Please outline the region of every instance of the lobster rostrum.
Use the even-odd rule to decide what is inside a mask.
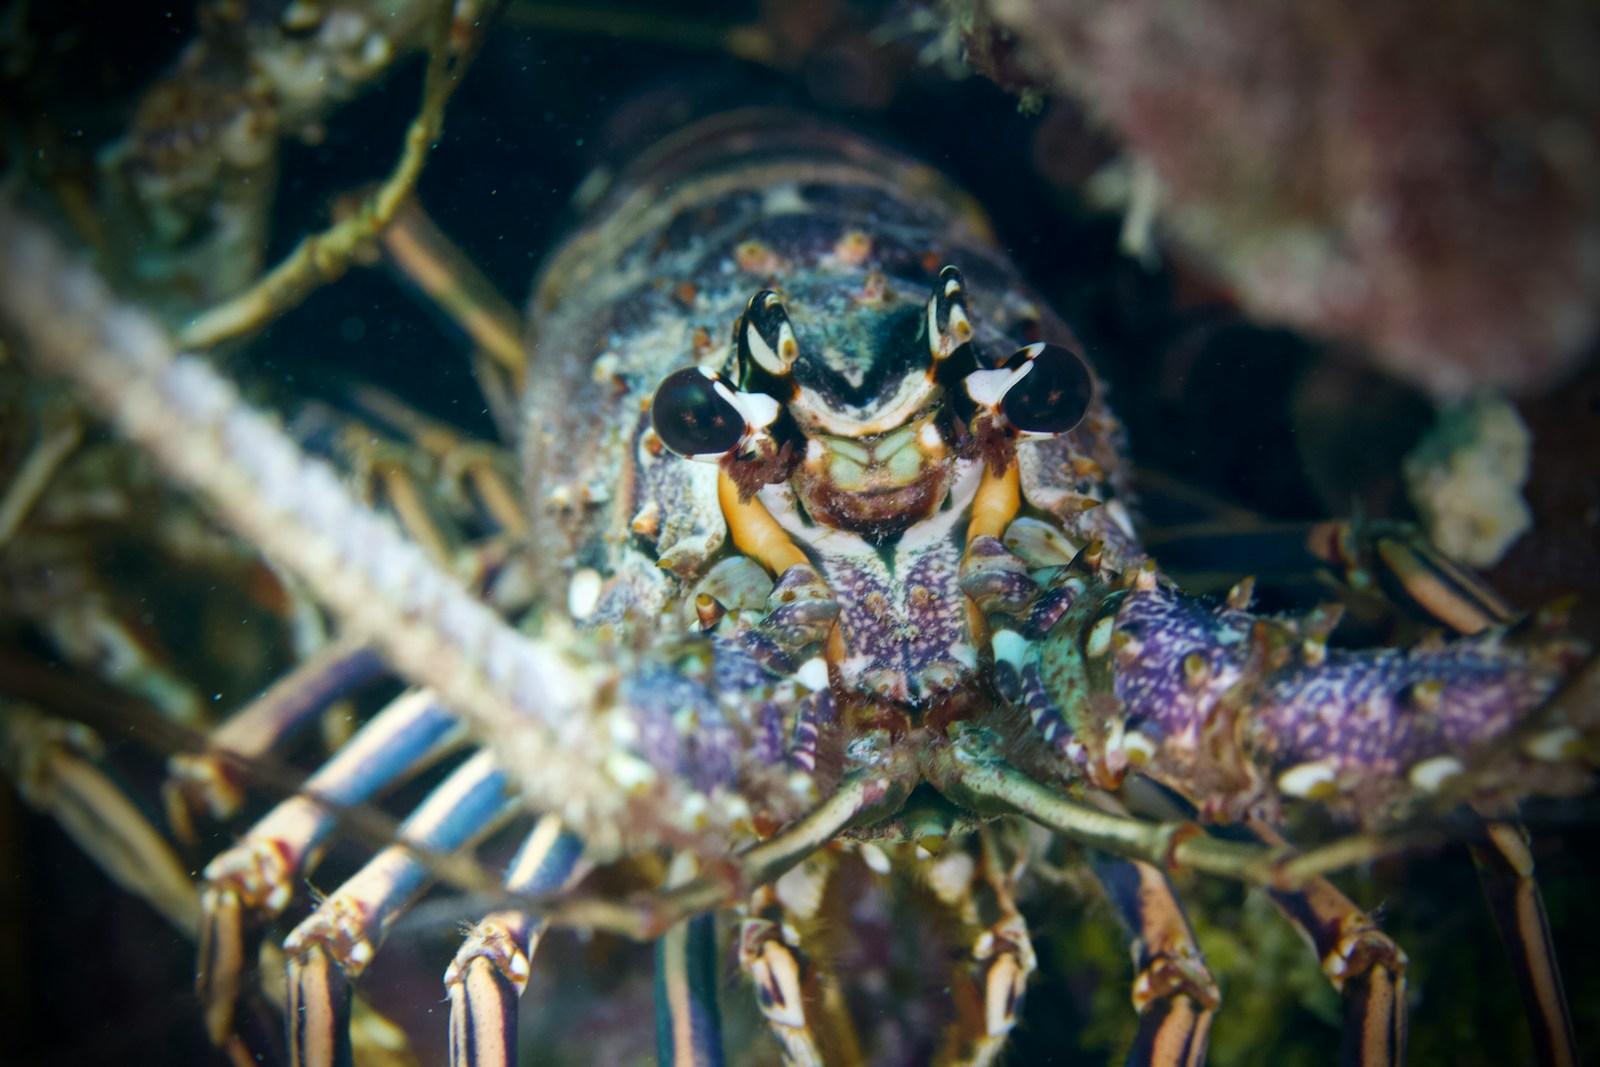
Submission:
[[[804,938],[834,844],[945,866],[956,929],[952,1019],[935,1053],[941,1063],[992,1063],[1002,1052],[1036,960],[1014,898],[1027,848],[999,817],[1018,813],[1097,850],[1096,871],[1133,938],[1138,1063],[1200,1063],[1219,996],[1163,870],[1176,864],[1266,884],[1346,997],[1346,1051],[1361,1063],[1397,1063],[1405,1044],[1404,953],[1320,874],[1382,850],[1375,835],[1297,857],[1278,833],[1287,801],[1320,805],[1373,830],[1463,799],[1501,819],[1522,796],[1586,789],[1593,712],[1569,693],[1595,684],[1578,642],[1471,611],[1460,639],[1365,652],[1329,647],[1336,610],[1292,618],[1252,614],[1247,584],[1215,606],[1177,591],[1139,547],[1126,503],[1120,427],[1079,344],[1001,253],[978,206],[929,167],[851,133],[789,113],[747,110],[679,130],[620,177],[584,227],[548,263],[535,292],[521,443],[529,554],[544,609],[513,629],[364,508],[199,360],[185,355],[20,217],[5,215],[3,310],[42,363],[62,367],[118,426],[316,592],[350,636],[258,715],[268,736],[383,659],[418,687],[377,715],[293,796],[205,869],[200,987],[214,1039],[230,1040],[253,930],[284,911],[337,825],[337,808],[359,803],[459,743],[463,722],[485,748],[456,768],[402,825],[399,838],[288,935],[290,1048],[297,1063],[335,1062],[349,1054],[349,981],[369,965],[388,927],[446,857],[526,809],[542,815],[504,880],[512,901],[474,928],[448,973],[454,1063],[510,1062],[517,1000],[547,917],[658,937],[662,1062],[719,1063],[713,908],[741,905],[737,956],[790,1063],[862,1060],[831,975]],[[573,894],[588,866],[657,847],[677,857],[659,892],[622,901]],[[1130,814],[1132,780],[1156,783],[1199,817],[1156,822]],[[1537,900],[1511,824],[1493,823],[1516,892]],[[1558,1049],[1566,1026],[1558,988],[1539,1024]],[[1559,986],[1546,946],[1533,937],[1531,970]],[[1255,843],[1208,835],[1201,822],[1242,824]]]

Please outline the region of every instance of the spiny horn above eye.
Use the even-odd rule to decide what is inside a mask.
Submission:
[[[972,339],[973,331],[967,308],[966,288],[961,272],[954,265],[947,265],[941,271],[928,305],[927,314],[927,330],[930,353],[936,364],[944,360]]]
[[[736,343],[742,388],[771,392],[769,385],[787,379],[800,351],[796,337],[781,298],[772,290],[762,290],[751,298],[739,322]],[[773,395],[783,395],[788,389],[780,389]]]

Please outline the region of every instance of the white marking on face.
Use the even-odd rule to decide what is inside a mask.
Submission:
[[[757,329],[747,323],[745,327],[745,339],[748,350],[758,365],[772,373],[782,373],[785,369],[784,365]]]
[[[971,337],[972,331],[970,321],[961,305],[957,304],[950,307],[947,328],[950,337],[959,343]]]
[[[788,484],[779,482],[764,487],[756,494],[771,516],[799,543],[810,546],[822,556],[835,555],[853,559],[879,559],[879,548],[851,531],[810,523],[799,513],[794,492]],[[968,460],[956,461],[948,499],[949,504],[922,521],[913,525],[903,534],[896,547],[896,570],[904,569],[931,544],[950,537],[957,523],[965,520],[966,505],[975,494],[983,469],[982,464]],[[807,461],[822,460],[826,450],[815,438],[808,443]]]
[[[1029,371],[1034,364],[1030,361],[1016,368],[1003,368],[979,370],[968,374],[964,381],[968,394],[979,406],[993,409],[998,407],[1007,391]]]
[[[808,430],[843,438],[856,438],[889,432],[903,425],[924,406],[936,385],[925,373],[904,375],[892,397],[873,405],[877,414],[863,420],[861,413],[837,412],[813,389],[802,385],[791,405],[791,410],[798,422]]]
[[[723,381],[714,381],[714,390],[741,414],[750,430],[763,430],[769,428],[776,420],[782,406],[773,398],[764,393],[752,392],[739,392],[728,388]]]

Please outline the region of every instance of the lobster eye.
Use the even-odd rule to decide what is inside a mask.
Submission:
[[[1072,430],[1085,415],[1093,397],[1093,382],[1086,363],[1071,350],[1048,343],[1038,343],[1019,350],[1006,365],[1020,371],[1005,391],[999,406],[1007,421],[1020,433],[1036,435],[1058,435]]]
[[[735,448],[747,432],[746,418],[733,401],[729,391],[714,372],[698,367],[691,367],[673,373],[662,381],[655,393],[651,410],[652,424],[663,443],[673,452],[689,458],[718,458]]]

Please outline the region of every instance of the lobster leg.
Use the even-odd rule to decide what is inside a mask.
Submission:
[[[719,975],[714,914],[704,914],[681,922],[657,940],[655,949],[657,1062],[662,1067],[721,1067],[724,1062],[718,997]]]
[[[1220,1004],[1220,991],[1206,967],[1188,921],[1168,878],[1154,865],[1093,850],[1088,853],[1095,873],[1129,937],[1136,971],[1131,998],[1141,1020],[1127,1063],[1147,1067],[1197,1067],[1205,1062],[1211,1023]]]
[[[97,743],[87,729],[51,719],[18,703],[0,702],[0,769],[30,806],[54,818],[75,842],[119,885],[150,903],[173,926],[192,938],[198,926],[199,898],[187,871],[169,843],[130,799],[84,751]]]
[[[1480,881],[1521,990],[1539,1062],[1566,1067],[1577,1062],[1576,1041],[1541,893],[1533,876],[1534,866],[1527,829],[1519,822],[1484,813],[1487,843],[1470,847]],[[1371,570],[1389,579],[1383,583],[1427,617],[1467,636],[1514,622],[1517,613],[1475,575],[1442,557],[1412,531],[1385,531],[1370,537]],[[1361,558],[1360,547],[1367,547],[1356,534],[1337,540],[1346,558]]]
[[[952,745],[936,748],[922,766],[928,781],[947,798],[974,811],[990,813],[1017,812],[1084,845],[1160,866],[1174,865],[1254,883],[1271,882],[1287,854],[1285,850],[1211,838],[1192,822],[1157,823],[1109,812],[1062,796],[1001,758],[995,739],[981,731],[968,731]],[[1370,858],[1365,851],[1350,861]]]
[[[449,1050],[451,1067],[511,1067],[516,1061],[517,1004],[528,982],[530,964],[546,926],[543,919],[521,910],[503,910],[487,916],[473,928],[447,970],[444,980],[451,1006]],[[582,841],[564,830],[558,817],[547,815],[540,820],[512,863],[504,882],[509,893],[543,897],[567,888],[582,876]]]
[[[386,669],[373,650],[354,642],[340,641],[313,655],[209,734],[207,753],[174,755],[168,762],[169,779],[162,790],[168,819],[180,839],[192,842],[196,837],[194,822],[197,813],[219,821],[235,816],[244,802],[244,788],[237,771],[239,764],[261,756],[290,739],[338,698],[380,675]]]
[[[1538,1062],[1561,1067],[1571,1067],[1578,1062],[1575,1035],[1541,893],[1533,876],[1534,863],[1526,829],[1517,822],[1487,821],[1488,843],[1470,847],[1479,877],[1523,995]]]
[[[476,504],[492,530],[516,540],[528,535],[528,521],[523,514],[515,489],[509,484],[500,462],[504,454],[501,449],[466,438],[452,428],[413,409],[400,400],[374,388],[357,386],[352,395],[361,407],[409,438],[439,467],[440,474],[455,492],[461,492]]]
[[[1541,894],[1534,876],[1528,831],[1521,823],[1485,817],[1488,843],[1470,848],[1481,883],[1521,989],[1539,1062],[1566,1067],[1577,1062],[1575,1036]],[[1515,613],[1490,588],[1471,574],[1407,540],[1381,543],[1377,551],[1384,567],[1398,579],[1398,584],[1433,617],[1466,635],[1511,622]]]
[[[305,784],[306,795],[289,798],[256,824],[238,844],[213,859],[204,872],[197,993],[205,1007],[207,1029],[214,1042],[222,1044],[231,1032],[234,1007],[241,992],[241,976],[251,956],[246,917],[279,915],[291,902],[296,882],[339,821],[338,808],[360,803],[427,760],[442,753],[461,729],[427,691],[414,691],[397,699],[370,721]]]
[[[0,713],[0,766],[29,804],[54,818],[85,852],[117,882],[149,903],[177,930],[192,940],[201,927],[200,893],[166,837],[83,749],[81,730],[43,717],[13,703]],[[223,1052],[233,1064],[282,1063],[281,1028],[276,1011],[262,1004],[235,1023],[236,1034],[228,1035]],[[397,1067],[408,1062],[401,1031],[360,1000],[353,1005],[353,1037],[358,1061],[378,1067]],[[274,1001],[282,988],[273,984],[263,991]],[[263,957],[277,958],[270,948]]]
[[[758,1004],[790,1067],[820,1067],[825,1063],[854,1064],[865,1063],[850,1015],[830,968],[821,960],[813,958],[823,922],[823,902],[837,865],[837,855],[819,851],[772,883],[755,890],[739,927],[739,963],[754,987]],[[812,951],[802,951],[801,943],[811,943]]]
[[[523,388],[527,374],[527,356],[523,347],[524,327],[519,313],[463,251],[454,245],[426,213],[416,195],[408,195],[398,208],[390,225],[378,235],[379,244],[391,269],[424,295],[429,306],[443,312],[472,341],[474,374],[503,440],[516,440],[518,426],[516,398]],[[520,506],[509,513],[520,516]]]
[[[1404,1061],[1407,1037],[1406,972],[1408,961],[1405,952],[1347,897],[1326,879],[1316,876],[1294,891],[1269,889],[1269,895],[1282,914],[1301,932],[1317,953],[1324,974],[1341,995],[1344,1006],[1342,1063],[1354,1067],[1394,1067]],[[1271,845],[1285,844],[1276,831],[1262,824],[1254,824],[1252,832]]]
[[[1025,921],[1015,905],[1014,890],[1025,856],[1009,862],[1002,856],[996,834],[989,826],[978,832],[979,854],[968,884],[961,886],[961,900],[952,902],[962,926],[975,932],[968,949],[955,963],[951,986],[957,1015],[934,1062],[944,1067],[986,1067],[999,1061],[1017,1019],[1026,985],[1036,968],[1036,959]]]
[[[718,992],[721,982],[714,913],[704,913],[676,923],[655,941],[655,1017],[658,1067],[722,1067],[724,1060]],[[668,884],[682,884],[692,879],[696,866],[692,856],[681,852],[674,860],[668,875]]]
[[[349,982],[369,965],[394,918],[414,899],[431,877],[432,868],[415,850],[450,853],[489,833],[514,810],[507,777],[496,767],[493,753],[480,752],[452,772],[401,825],[398,843],[383,850],[329,897],[285,939],[290,990],[289,1035],[292,1062],[299,1067],[328,1067],[349,1062],[350,1039],[348,1030]]]
[[[917,763],[903,752],[889,751],[879,768],[847,774],[834,791],[811,810],[765,840],[732,857],[714,876],[702,874],[675,886],[622,903],[596,899],[576,899],[555,904],[546,912],[550,921],[563,925],[596,927],[638,940],[652,940],[683,919],[729,904],[737,898],[731,886],[755,886],[770,882],[837,838],[844,829],[886,819],[901,808],[916,781]]]

